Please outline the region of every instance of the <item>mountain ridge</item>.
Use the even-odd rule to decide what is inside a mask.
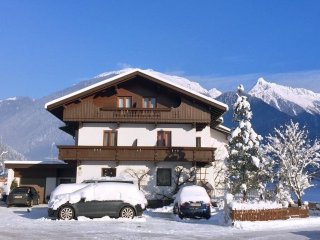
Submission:
[[[5,143],[20,153],[24,155],[26,159],[35,160],[44,160],[58,157],[57,144],[74,144],[72,137],[68,135],[58,128],[65,124],[44,109],[44,104],[50,101],[106,79],[128,71],[128,69],[122,69],[124,70],[107,72],[100,74],[93,78],[82,81],[74,85],[38,99],[32,99],[28,97],[20,97],[0,100],[0,135]],[[302,107],[285,99],[276,98],[278,104],[287,108],[279,109],[273,103],[266,103],[263,99],[253,96],[249,96],[248,99],[252,106],[254,116],[253,121],[253,125],[261,135],[266,135],[270,133],[274,127],[278,127],[291,119],[307,126],[312,135],[313,139],[319,135],[319,130],[320,114],[314,113],[310,113],[310,109],[307,111]],[[208,90],[202,87],[199,83],[191,81],[185,78],[157,72],[149,69],[152,73],[168,79],[178,84],[203,94],[217,99],[229,105],[230,109],[224,116],[224,125],[232,128],[232,101],[235,100],[235,93],[222,93],[216,89]],[[256,84],[265,85],[272,84],[267,82],[263,79],[259,79]],[[294,113],[287,110],[291,108],[295,108]],[[301,93],[308,93],[313,91],[305,90]]]

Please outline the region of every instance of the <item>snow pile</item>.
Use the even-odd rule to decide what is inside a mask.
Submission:
[[[297,115],[304,110],[312,114],[317,113],[315,114],[320,114],[320,93],[315,93],[309,90],[301,88],[295,88],[289,87],[267,82],[263,78],[259,78],[255,86],[250,90],[249,94],[262,100],[278,109],[291,115]]]
[[[210,199],[206,191],[203,187],[194,185],[192,186],[186,186],[180,189],[176,196],[175,203],[177,202],[180,204],[182,204],[186,202],[195,202],[202,201],[206,203],[210,203]]]
[[[282,204],[274,202],[268,201],[261,201],[243,202],[234,201],[229,204],[229,206],[234,210],[254,210],[273,209],[277,209],[282,208]]]
[[[102,183],[98,183],[84,184],[85,186],[79,189],[79,184],[75,184],[74,187],[75,191],[67,193],[56,195],[48,202],[48,207],[56,210],[62,205],[68,202],[72,204],[78,202],[82,200],[87,201],[99,201],[118,200],[123,201],[130,204],[134,206],[139,203],[143,209],[147,205],[147,201],[145,197],[142,192],[138,190],[137,186],[133,184],[108,182],[104,182]],[[65,187],[60,191],[64,193]]]
[[[109,216],[105,216],[101,218],[95,218],[93,219],[82,216],[79,216],[77,219],[78,222],[86,222],[90,221],[97,222],[106,222],[123,223],[144,223],[146,222],[146,218],[142,217],[137,217],[133,219],[123,218],[110,218]],[[62,219],[61,221],[63,221]]]
[[[160,208],[152,209],[148,209],[149,212],[158,213],[172,213],[173,211],[173,204],[172,204],[168,206],[164,206]]]

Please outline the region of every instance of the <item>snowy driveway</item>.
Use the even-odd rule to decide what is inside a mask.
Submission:
[[[219,214],[215,215],[209,220],[181,220],[170,213],[155,213],[147,211],[141,218],[131,220],[103,218],[93,220],[81,217],[78,221],[60,221],[47,219],[47,210],[46,205],[42,205],[34,207],[31,212],[27,212],[27,208],[21,207],[13,207],[8,209],[5,205],[0,205],[0,239],[31,239],[35,240],[52,239],[56,239],[61,240],[68,239],[172,239],[176,240],[183,239],[272,239],[320,239],[320,217],[312,217],[308,219],[296,219],[284,221],[272,221],[264,223],[259,222],[253,223],[249,222],[238,224],[234,227],[224,226],[219,223]]]

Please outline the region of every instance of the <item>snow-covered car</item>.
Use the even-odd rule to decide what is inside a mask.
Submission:
[[[35,188],[31,186],[23,186],[21,187],[17,187],[13,189],[12,190],[7,198],[7,207],[9,207],[13,205],[28,205],[26,206],[38,205],[39,203],[39,195]]]
[[[198,186],[193,185],[191,186],[185,186],[180,189],[176,195],[174,202],[174,206],[173,210],[174,214],[178,214],[181,219],[185,217],[194,218],[204,218],[209,219],[211,216],[211,206],[210,199],[204,187]]]
[[[93,218],[106,216],[115,217],[132,218],[135,216],[141,216],[147,205],[147,201],[143,193],[138,188],[136,185],[128,183],[112,182],[100,182],[102,183],[78,184],[66,184],[60,185],[52,192],[48,205],[48,216],[64,220],[77,219],[77,217],[82,216]]]

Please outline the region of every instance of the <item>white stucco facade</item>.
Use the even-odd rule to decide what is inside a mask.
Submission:
[[[195,134],[196,136],[196,131],[191,124],[157,124],[159,125],[151,124],[125,124],[103,123],[84,123],[80,126],[78,134],[78,146],[103,146],[103,135],[104,131],[108,130],[117,131],[117,146],[132,146],[136,142],[138,146],[156,146],[157,138],[157,131],[171,131],[171,142],[172,146],[189,147],[195,147],[196,143]]]
[[[197,180],[210,183],[214,189],[213,195],[216,197],[223,195],[224,186],[218,185],[213,181],[217,180],[216,175],[219,169],[224,166],[224,160],[227,155],[227,151],[225,145],[227,142],[226,134],[213,129],[208,126],[201,131],[196,131],[192,124],[125,124],[101,123],[83,123],[80,127],[78,133],[78,140],[77,144],[80,146],[103,146],[103,137],[104,131],[108,130],[117,131],[117,146],[132,146],[136,143],[139,146],[156,146],[158,131],[171,131],[171,143],[172,147],[196,147],[196,138],[201,137],[201,147],[209,147],[216,148],[215,155],[216,162],[209,164],[205,167],[198,170]],[[116,177],[129,176],[127,172],[129,168],[135,171],[149,171],[148,175],[143,180],[141,186],[148,199],[155,199],[161,194],[166,195],[174,188],[175,168],[178,166],[182,166],[189,170],[192,166],[192,162],[159,162],[155,163],[152,161],[94,161],[78,161],[76,181],[79,183],[85,180],[102,177],[102,168],[116,168]],[[172,186],[157,186],[156,180],[158,168],[170,168],[172,176]],[[219,181],[223,180],[224,175],[218,178]]]

